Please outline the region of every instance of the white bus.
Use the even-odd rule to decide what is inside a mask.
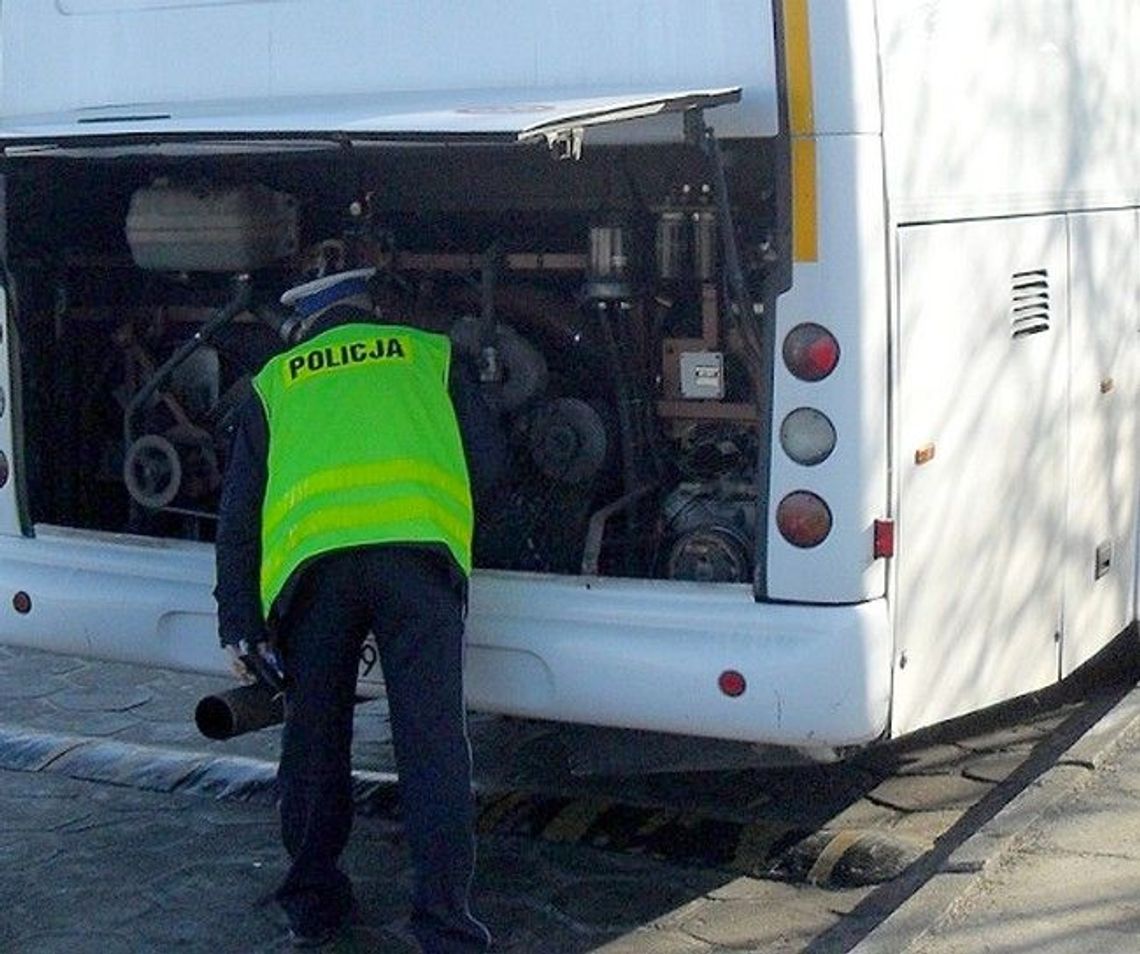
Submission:
[[[229,417],[259,362],[276,348],[279,292],[320,268],[376,264],[390,306],[450,332],[477,360],[512,440],[511,479],[493,510],[480,514],[469,620],[468,695],[475,710],[829,751],[891,738],[1055,683],[1136,622],[1137,335],[1140,330],[1140,3],[1130,0],[468,0],[6,0],[0,13],[4,351],[0,359],[0,641],[218,673],[211,541]]]

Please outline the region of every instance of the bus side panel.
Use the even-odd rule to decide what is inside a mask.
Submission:
[[[898,414],[900,442],[897,565],[897,630],[892,734],[904,733],[1044,686],[1058,678],[1058,632],[1061,621],[1067,367],[1066,223],[1063,216],[915,226],[899,230],[900,318]],[[1027,294],[1032,311],[1018,310]]]
[[[1131,619],[1135,581],[1136,477],[1137,473],[1136,414],[1138,397],[1136,345],[1140,283],[1135,265],[1137,219],[1134,210],[1072,215],[1069,220],[1070,248],[1071,367],[1069,429],[1069,489],[1065,578],[1065,621],[1062,645],[1062,675],[1066,675],[1102,648],[1107,639],[1124,629]]]
[[[1048,212],[1063,209],[1134,205],[1140,197],[1140,151],[1134,147],[1140,134],[1140,59],[1132,53],[1140,47],[1140,5],[1131,0],[1099,0],[1093,5],[1064,0],[926,0],[877,0],[882,53],[884,129],[892,216],[895,223]]]

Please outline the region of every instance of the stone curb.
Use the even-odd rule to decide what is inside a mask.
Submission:
[[[984,876],[999,860],[1017,848],[1049,809],[1090,782],[1093,771],[1115,752],[1129,732],[1140,725],[1140,686],[1132,689],[1058,757],[1053,765],[1013,798],[999,812],[956,848],[935,874],[856,944],[847,954],[903,954],[914,949],[936,928],[966,896],[979,886]]]

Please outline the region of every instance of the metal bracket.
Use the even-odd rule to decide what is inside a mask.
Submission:
[[[549,148],[557,160],[577,160],[581,159],[584,136],[584,128],[580,126],[546,133],[545,138]]]
[[[686,141],[702,151],[711,164],[713,175],[713,196],[720,225],[719,230],[724,257],[725,271],[730,297],[730,308],[735,318],[754,320],[761,312],[753,301],[744,277],[736,231],[732,217],[723,157],[718,140],[713,129],[705,122],[703,108],[695,107],[685,111],[683,118]]]

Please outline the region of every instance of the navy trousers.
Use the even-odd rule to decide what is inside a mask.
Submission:
[[[304,571],[278,629],[287,682],[286,717],[278,779],[282,837],[292,865],[276,896],[294,928],[310,934],[343,920],[353,904],[351,883],[338,864],[352,827],[351,744],[358,660],[363,641],[370,628],[376,635],[386,690],[400,787],[402,818],[414,868],[411,928],[426,954],[468,954],[489,949],[489,932],[471,914],[468,902],[475,861],[471,760],[462,690],[464,596],[444,556],[428,549],[390,546],[352,550],[322,556]]]

